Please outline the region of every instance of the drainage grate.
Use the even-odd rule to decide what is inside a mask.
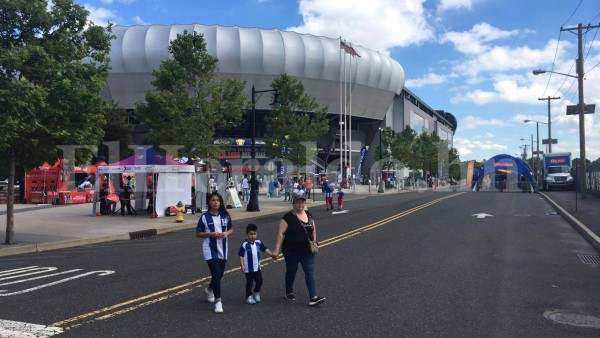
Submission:
[[[157,230],[155,229],[150,229],[149,230],[145,230],[133,232],[129,232],[130,240],[142,239],[157,236]]]
[[[592,265],[600,265],[600,257],[598,256],[591,255],[587,254],[578,254],[577,256],[579,257],[582,263]]]

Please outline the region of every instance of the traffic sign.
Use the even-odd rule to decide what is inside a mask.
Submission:
[[[542,139],[542,144],[548,144],[548,139]],[[557,139],[551,139],[552,143],[551,141],[552,144],[557,144]]]
[[[579,105],[568,105],[566,111],[566,115],[578,115],[579,113]],[[594,114],[595,112],[595,104],[585,104],[585,114]]]

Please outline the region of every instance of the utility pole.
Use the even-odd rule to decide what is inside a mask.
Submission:
[[[584,94],[583,87],[584,68],[583,55],[583,27],[581,23],[577,27],[565,28],[561,27],[561,31],[572,31],[577,30],[578,38],[578,49],[577,70],[579,102],[579,108],[578,112],[579,116],[580,146],[580,166],[578,171],[579,175],[580,191],[581,199],[587,199],[587,177],[586,162],[585,139],[585,120],[584,116],[585,112]],[[586,27],[586,32],[595,28],[600,28],[600,25],[592,26],[588,24]]]
[[[551,100],[561,99],[559,98],[561,97],[553,97],[549,96],[546,98],[538,98],[538,100],[544,101],[544,100],[548,101],[548,110],[547,108],[548,116],[548,124],[547,122],[548,128],[548,153],[552,153],[552,146],[551,127],[551,110],[550,106]]]

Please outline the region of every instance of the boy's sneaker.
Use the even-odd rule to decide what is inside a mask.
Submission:
[[[214,303],[215,301],[215,297],[213,291],[208,287],[204,289],[207,297],[207,301],[211,303]]]
[[[261,302],[261,298],[260,293],[255,293],[254,295],[254,299],[256,303],[257,303]]]
[[[256,304],[256,303],[255,299],[251,296],[250,296],[246,299],[246,303],[251,305]]]
[[[220,301],[218,302],[216,302],[215,305],[214,312],[217,313],[223,313],[223,311],[222,302]]]
[[[326,297],[312,297],[314,298],[310,299],[309,304],[311,306],[315,306],[324,303],[326,299],[324,298]]]
[[[285,294],[285,299],[291,301],[292,301],[296,300],[295,295],[292,293],[289,293]]]

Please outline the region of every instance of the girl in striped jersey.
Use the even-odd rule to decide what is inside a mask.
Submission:
[[[203,239],[203,254],[211,273],[211,281],[209,285],[205,290],[208,301],[215,304],[214,312],[222,314],[223,310],[221,299],[221,279],[224,273],[228,250],[227,243],[227,239],[233,232],[233,226],[231,218],[224,205],[222,196],[217,192],[213,192],[208,196],[209,206],[209,210],[201,215],[196,230],[196,236]]]
[[[261,302],[260,292],[263,281],[260,263],[260,251],[267,253],[271,258],[276,259],[272,252],[262,243],[262,241],[257,239],[257,226],[251,222],[246,228],[246,234],[247,238],[240,247],[238,254],[240,258],[240,263],[241,271],[245,274],[246,282],[246,304],[255,304]],[[253,283],[255,285],[253,294],[252,290]]]

